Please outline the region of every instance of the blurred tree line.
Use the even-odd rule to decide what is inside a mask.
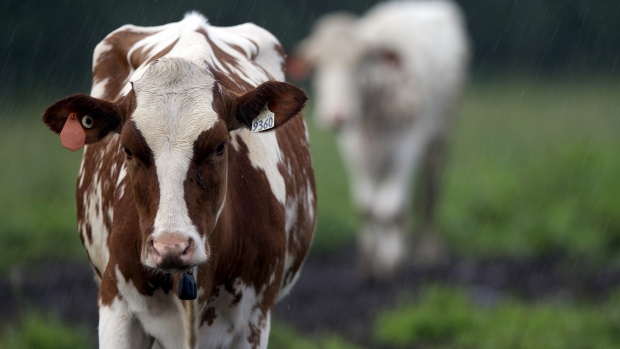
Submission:
[[[253,22],[275,33],[288,51],[307,34],[313,22],[322,15],[331,11],[344,10],[361,14],[377,0],[186,0],[3,0],[0,5],[0,101],[20,93],[44,89],[58,96],[77,91],[88,92],[90,87],[90,72],[92,52],[96,44],[108,33],[126,23],[147,26],[157,25],[180,20],[185,12],[195,10],[202,12],[215,25],[222,26]],[[475,48],[474,67],[476,74],[501,72],[514,74],[579,75],[594,73],[617,74],[620,51],[620,3],[616,0],[457,0],[464,9]]]

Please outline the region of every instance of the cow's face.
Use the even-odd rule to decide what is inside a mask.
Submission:
[[[133,84],[133,90],[126,96],[112,103],[81,95],[68,97],[49,107],[44,114],[44,122],[54,131],[61,132],[69,114],[73,113],[83,120],[87,116],[92,119],[92,126],[84,129],[87,143],[97,141],[110,131],[120,132],[120,141],[126,158],[125,165],[139,215],[142,242],[141,261],[146,266],[170,272],[178,272],[206,262],[211,254],[209,240],[213,235],[226,204],[229,132],[240,127],[250,127],[253,120],[269,111],[274,113],[274,127],[278,127],[300,112],[306,100],[305,93],[292,85],[280,82],[267,82],[242,95],[237,95],[227,90],[217,83],[208,69],[181,58],[166,58],[154,63],[139,80]],[[99,131],[96,127],[105,127],[108,131]]]
[[[288,62],[287,72],[291,77],[304,80],[311,71],[313,75],[314,113],[315,119],[319,125],[329,128],[338,128],[343,124],[352,121],[359,112],[359,97],[356,92],[355,79],[355,71],[361,48],[358,41],[353,32],[355,17],[344,13],[337,13],[323,18],[316,23],[312,35],[301,43],[294,54]]]
[[[392,51],[372,45],[358,27],[356,17],[346,14],[338,13],[323,17],[317,22],[311,35],[299,44],[294,54],[288,61],[288,74],[292,77],[299,80],[305,79],[311,72],[313,76],[314,108],[314,116],[319,124],[328,128],[338,129],[356,121],[363,108],[372,107],[365,104],[367,98],[366,91],[369,80],[378,81],[372,76],[395,72],[393,63],[397,60]]]

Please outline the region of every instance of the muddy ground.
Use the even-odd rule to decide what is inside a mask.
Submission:
[[[593,269],[577,260],[568,260],[553,256],[525,260],[501,259],[479,261],[456,258],[442,268],[425,268],[409,266],[403,270],[394,282],[372,282],[359,276],[355,262],[356,254],[353,245],[340,250],[311,256],[307,260],[301,276],[291,294],[280,302],[276,308],[274,318],[308,334],[336,333],[365,347],[375,347],[370,338],[373,317],[378,311],[394,306],[403,293],[415,294],[423,284],[436,282],[463,287],[471,291],[472,299],[482,306],[492,304],[508,295],[528,300],[541,300],[558,301],[576,299],[602,300],[612,289],[620,284],[620,270]],[[84,324],[95,333],[97,324],[96,288],[90,267],[84,262],[51,260],[33,265],[20,266],[0,276],[0,323],[12,322],[21,314],[31,309],[56,313],[62,320],[72,324]]]

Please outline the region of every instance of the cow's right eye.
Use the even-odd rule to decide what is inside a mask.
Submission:
[[[226,142],[222,142],[216,149],[216,154],[218,155],[222,155],[224,152],[226,144]]]
[[[132,157],[132,153],[129,149],[128,147],[124,147],[124,150],[126,154],[127,158],[127,159],[131,159]]]

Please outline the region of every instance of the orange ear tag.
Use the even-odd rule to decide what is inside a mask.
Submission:
[[[74,113],[70,113],[60,133],[60,137],[62,146],[72,151],[76,151],[84,146],[86,138],[85,132],[77,118]]]

